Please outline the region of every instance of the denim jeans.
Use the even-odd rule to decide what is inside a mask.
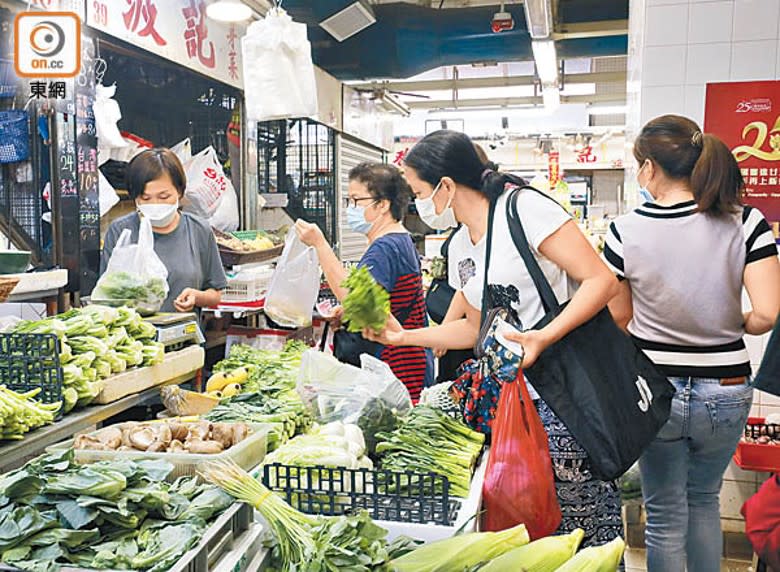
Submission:
[[[640,459],[643,495],[647,514],[646,540],[648,572],[685,572],[700,572],[719,572],[722,549],[722,534],[720,525],[719,498],[723,475],[734,452],[748,416],[752,401],[752,389],[749,385],[721,386],[718,379],[690,378],[670,378],[676,389],[669,420]]]

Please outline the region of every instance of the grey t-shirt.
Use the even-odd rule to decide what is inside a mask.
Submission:
[[[169,293],[160,311],[165,312],[176,312],[173,302],[186,287],[204,290],[211,288],[218,290],[226,288],[227,282],[214,236],[207,222],[200,218],[188,213],[182,213],[178,227],[169,234],[154,234],[154,250],[168,270]],[[140,220],[138,213],[133,213],[118,219],[111,224],[106,235],[101,257],[101,274],[105,271],[113,249],[123,229],[131,229],[133,242],[137,242]]]

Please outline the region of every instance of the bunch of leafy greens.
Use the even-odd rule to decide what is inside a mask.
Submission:
[[[288,340],[281,351],[268,349],[258,349],[247,345],[239,344],[232,345],[226,358],[215,365],[214,372],[222,371],[229,372],[241,367],[249,369],[249,378],[242,386],[242,392],[247,393],[258,392],[273,395],[295,389],[302,356],[303,352],[310,348],[304,342],[297,340]]]
[[[19,569],[35,572],[57,570],[62,564],[95,569],[166,570],[198,542],[208,522],[232,504],[232,498],[216,487],[199,483],[195,477],[183,477],[170,484],[164,480],[173,468],[169,463],[158,461],[117,461],[78,465],[74,463],[72,449],[59,454],[39,457],[18,470],[3,476],[0,482],[0,560]]]
[[[154,312],[160,308],[167,295],[168,287],[165,280],[155,277],[149,278],[122,271],[113,271],[103,275],[92,294],[93,299],[105,302],[118,301],[130,306]]]
[[[342,303],[344,310],[343,320],[347,323],[347,331],[352,332],[360,332],[366,329],[377,331],[382,331],[385,327],[386,322],[391,309],[390,298],[386,290],[376,282],[367,267],[363,266],[352,269],[341,286],[349,290]]]

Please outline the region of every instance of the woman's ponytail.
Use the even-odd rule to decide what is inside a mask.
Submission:
[[[691,186],[699,211],[716,216],[721,216],[735,213],[741,203],[740,196],[744,186],[744,182],[736,160],[726,144],[718,138],[709,134],[703,134],[699,132],[701,148],[701,152],[693,168],[690,179]]]

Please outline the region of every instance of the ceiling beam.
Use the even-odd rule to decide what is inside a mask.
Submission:
[[[384,89],[396,91],[406,91],[417,92],[456,89],[527,86],[535,84],[536,80],[535,76],[512,76],[508,77],[500,76],[495,77],[433,80],[372,82],[350,85],[350,87],[358,89]],[[599,72],[597,73],[564,75],[564,84],[603,83],[619,82],[626,84],[626,72]]]
[[[451,100],[431,100],[409,101],[405,102],[410,109],[450,110],[477,107],[481,108],[492,107],[503,107],[533,105],[543,105],[542,95],[537,96],[506,98],[491,98],[460,100],[456,103]],[[595,94],[592,95],[561,96],[561,103],[609,103],[618,105],[626,103],[626,94]]]
[[[552,35],[554,40],[564,40],[588,38],[614,36],[622,36],[628,34],[628,19],[622,20],[609,20],[567,24],[563,23],[556,25],[556,29]]]

